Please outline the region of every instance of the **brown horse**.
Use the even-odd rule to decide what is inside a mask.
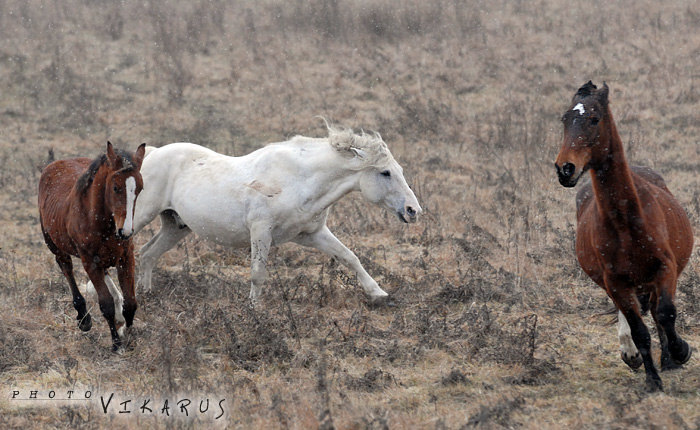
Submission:
[[[623,360],[634,370],[644,363],[646,375],[646,386],[649,391],[662,390],[662,382],[654,366],[650,351],[651,339],[641,314],[649,307],[658,329],[661,348],[661,370],[679,366],[688,361],[691,355],[691,348],[675,331],[676,309],[674,303],[677,279],[688,261],[692,251],[693,237],[689,220],[685,212],[669,191],[661,177],[649,168],[633,167],[628,166],[608,102],[609,89],[605,83],[600,90],[589,81],[578,90],[562,119],[564,126],[563,144],[555,162],[560,184],[572,188],[586,171],[590,171],[591,181],[577,193],[577,226],[576,249],[577,258],[584,271],[607,292],[619,311],[619,330]]]
[[[108,285],[114,288],[106,269],[116,266],[120,286],[124,295],[123,317],[128,327],[132,325],[137,306],[134,287],[134,258],[133,247],[130,237],[133,233],[133,217],[135,201],[143,186],[140,170],[144,155],[145,144],[140,145],[133,156],[123,151],[115,151],[108,141],[106,153],[93,160],[82,158],[54,161],[43,170],[39,185],[39,202],[40,221],[44,239],[69,283],[73,297],[73,304],[78,313],[78,327],[87,332],[92,326],[91,317],[86,308],[86,303],[77,286],[74,277],[71,256],[79,257],[97,292],[100,308],[110,327],[114,352],[120,349],[121,341],[115,319],[115,302]]]

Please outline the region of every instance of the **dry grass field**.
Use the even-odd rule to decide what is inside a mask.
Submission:
[[[697,1],[604,1],[360,0],[111,2],[102,0],[1,0],[0,5],[0,423],[2,428],[362,428],[700,429],[700,254],[700,6]],[[298,134],[321,136],[326,132],[319,114],[342,126],[381,132],[425,210],[418,223],[407,226],[382,209],[352,194],[333,207],[328,226],[360,257],[367,270],[394,297],[395,307],[371,307],[350,272],[327,256],[290,244],[274,249],[270,259],[270,280],[257,309],[245,307],[249,286],[249,249],[224,249],[191,236],[159,260],[152,291],[136,295],[140,305],[125,354],[112,354],[108,327],[93,302],[94,329],[85,334],[77,328],[68,286],[41,237],[36,199],[39,169],[52,149],[57,158],[99,155],[107,140],[132,151],[142,141],[154,146],[188,140],[234,156]],[[559,186],[553,165],[562,132],[559,119],[577,88],[588,80],[609,84],[612,109],[630,161],[658,169],[690,216],[697,246],[677,290],[678,328],[697,353],[682,369],[662,373],[665,393],[646,394],[643,372],[633,373],[620,359],[609,299],[579,268],[574,255],[575,191]],[[65,399],[69,390],[89,401],[48,401],[49,391]],[[134,237],[139,247],[158,230],[154,224]],[[26,399],[34,389],[42,400],[11,400],[13,390]],[[206,413],[196,411],[205,398],[211,402]],[[183,398],[191,400],[187,417],[181,407]],[[139,408],[149,398],[152,412]],[[657,358],[659,341],[651,328]]]

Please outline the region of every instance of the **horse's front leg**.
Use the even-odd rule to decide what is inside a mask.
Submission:
[[[134,258],[133,245],[129,244],[127,250],[117,262],[117,271],[120,287],[123,294],[123,309],[122,313],[124,317],[127,327],[132,327],[134,316],[138,305],[135,296],[135,262]]]
[[[675,368],[687,362],[691,358],[692,350],[687,343],[676,333],[675,326],[677,311],[674,300],[677,278],[673,269],[666,269],[662,274],[658,283],[657,292],[658,300],[652,304],[652,314],[657,324],[662,347],[662,353],[661,366],[662,370]],[[668,264],[664,267],[675,267],[672,265]]]
[[[56,253],[55,256],[56,261],[68,282],[72,293],[74,307],[78,313],[77,317],[79,329],[83,331],[88,331],[91,329],[92,325],[91,317],[86,308],[86,302],[77,285],[74,277],[72,261],[70,255],[61,253]]]
[[[271,233],[271,224],[260,222],[251,226],[250,230],[251,236],[251,288],[249,296],[251,304],[255,305],[259,298],[264,284],[267,278],[267,271],[266,266],[272,240]]]
[[[367,273],[361,264],[357,256],[336,238],[325,224],[321,229],[314,233],[300,236],[293,240],[298,244],[315,248],[324,253],[337,259],[350,269],[355,272],[364,291],[370,298],[372,302],[380,302],[385,299],[389,295],[378,286],[377,282]]]
[[[615,304],[626,320],[629,327],[632,339],[642,359],[644,365],[646,376],[646,389],[651,392],[662,391],[662,382],[654,365],[651,353],[651,338],[648,330],[642,319],[637,299],[634,293],[635,287],[626,282],[622,281],[615,282],[606,276],[605,283],[608,293],[615,303]]]
[[[114,300],[105,281],[106,273],[105,268],[97,267],[92,261],[91,256],[82,258],[84,267],[97,293],[99,305],[103,315],[107,321],[109,326],[113,344],[112,350],[116,352],[120,351],[122,345],[115,322],[115,307]]]
[[[618,335],[620,343],[620,351],[622,360],[632,369],[637,369],[643,364],[642,359],[632,339],[630,327],[624,315],[621,311],[618,311]]]

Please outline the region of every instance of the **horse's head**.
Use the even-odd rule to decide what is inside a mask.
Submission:
[[[359,172],[359,187],[363,196],[372,203],[383,206],[397,215],[399,219],[405,223],[414,223],[422,210],[415,195],[408,185],[403,175],[403,169],[392,156],[386,144],[378,133],[367,134],[367,133],[356,134],[350,129],[336,129],[327,125],[329,133],[329,142],[333,148],[345,157],[350,159],[346,164],[348,168]]]
[[[417,217],[422,211],[415,195],[408,185],[403,175],[403,168],[389,155],[388,159],[385,164],[378,166],[372,166],[367,168],[362,172],[360,180],[360,189],[363,196],[370,202],[383,206],[388,210],[395,213],[399,219],[405,223],[412,223],[416,221]]]
[[[579,89],[573,98],[570,106],[563,116],[564,134],[562,146],[555,162],[559,181],[565,187],[574,187],[583,174],[591,167],[595,168],[599,161],[605,159],[608,149],[602,141],[607,135],[600,132],[610,126],[608,112],[608,86],[604,83],[600,90],[590,81]]]
[[[393,157],[379,135],[375,134],[377,148],[368,147],[364,149],[356,148],[350,148],[356,157],[366,161],[373,160],[367,163],[361,174],[359,183],[361,193],[368,201],[381,206],[394,213],[403,223],[412,223],[416,221],[417,217],[422,211],[415,195],[407,183],[403,175],[403,169]],[[380,153],[370,155],[369,152],[374,150]]]
[[[105,202],[107,210],[111,212],[117,232],[117,236],[121,239],[128,239],[133,233],[134,223],[133,225],[135,202],[143,187],[143,182],[140,170],[145,151],[145,143],[140,145],[133,155],[129,157],[127,154],[119,155],[115,152],[110,142],[107,143],[107,164],[110,169],[106,179]]]

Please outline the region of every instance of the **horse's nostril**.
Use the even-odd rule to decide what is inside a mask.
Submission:
[[[575,165],[571,163],[565,163],[562,167],[562,173],[564,176],[569,177],[573,175],[575,171]]]
[[[406,208],[406,210],[407,214],[412,217],[416,215],[416,210],[411,207],[410,206]]]

